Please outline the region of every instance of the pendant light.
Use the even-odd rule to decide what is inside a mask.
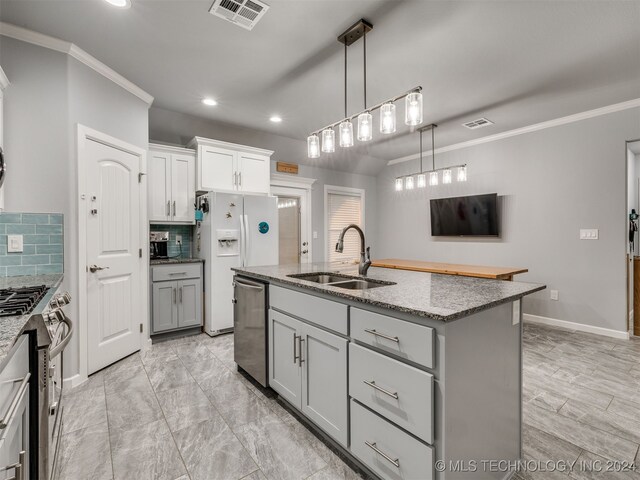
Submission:
[[[396,106],[392,103],[384,103],[380,108],[380,132],[384,134],[391,134],[396,132]]]
[[[424,188],[428,185],[434,187],[440,183],[440,171],[442,171],[442,184],[451,184],[453,181],[453,171],[457,172],[456,181],[463,182],[467,180],[467,175],[466,164],[447,167],[435,168],[435,132],[436,124],[432,124],[419,129],[420,137],[420,151],[419,155],[420,169],[418,173],[397,177],[395,181],[395,191],[410,190],[417,188]],[[431,135],[432,169],[428,171],[423,171],[423,142],[422,133],[427,130],[431,130]]]
[[[319,139],[316,134],[312,134],[307,138],[308,148],[308,158],[317,158],[320,156]]]
[[[411,126],[416,126],[422,123],[423,119],[423,105],[422,94],[419,92],[415,92],[408,94],[405,98],[405,124]]]
[[[335,132],[331,127],[322,131],[322,152],[331,153],[335,152]]]
[[[406,106],[405,121],[408,125],[416,126],[422,123],[422,87],[418,86],[400,95],[388,99],[371,107],[367,103],[367,62],[366,35],[374,26],[362,18],[338,37],[338,41],[344,45],[344,85],[345,93],[344,118],[312,133],[308,140],[308,153],[311,158],[315,158],[316,148],[316,140],[310,137],[322,135],[322,152],[330,153],[335,151],[335,135],[334,128],[338,128],[338,144],[342,147],[350,147],[354,145],[354,129],[353,122],[357,119],[357,127],[356,137],[358,141],[366,142],[373,139],[373,112],[380,109],[380,134],[391,134],[396,132],[396,109],[395,102],[405,99]],[[364,80],[364,110],[353,115],[349,116],[347,112],[347,47],[362,38],[363,40],[363,50],[364,60],[363,64]],[[405,189],[403,180],[401,189]]]

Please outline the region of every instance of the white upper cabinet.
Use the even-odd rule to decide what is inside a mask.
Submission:
[[[4,149],[3,132],[4,125],[3,108],[4,97],[3,90],[10,84],[4,72],[0,66],[0,148]],[[4,211],[4,187],[0,187],[0,211]]]
[[[270,194],[270,159],[273,152],[266,150],[198,137],[196,137],[189,143],[189,147],[197,149],[197,160],[196,191],[240,192],[252,194]]]
[[[194,223],[195,197],[195,151],[176,147],[150,144],[148,162],[148,210],[150,222],[175,223]]]

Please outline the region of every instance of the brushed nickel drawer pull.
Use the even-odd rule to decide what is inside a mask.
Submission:
[[[293,336],[293,363],[294,365],[297,363],[298,357],[296,354],[296,344],[297,336],[294,331]]]
[[[365,444],[385,459],[396,467],[398,468],[400,467],[399,460],[398,458],[394,459],[377,448],[377,444],[375,442],[371,443],[365,440]]]
[[[15,412],[22,397],[28,386],[28,382],[30,378],[31,374],[27,373],[22,379],[17,379],[13,382],[20,382],[20,385],[7,411],[2,419],[0,419],[0,429],[5,429]]]
[[[364,383],[373,388],[397,400],[399,398],[397,392],[391,392],[377,385],[373,380],[369,382],[370,381],[363,380]]]
[[[381,337],[394,342],[399,343],[399,338],[396,336],[394,337],[378,332],[374,329],[364,329],[364,331],[371,334],[375,336]]]

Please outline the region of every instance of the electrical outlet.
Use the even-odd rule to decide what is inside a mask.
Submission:
[[[23,235],[8,235],[7,240],[8,244],[7,245],[7,253],[19,253],[23,252]]]
[[[176,235],[176,243],[182,245],[182,235]]]
[[[550,299],[555,301],[559,300],[559,294],[558,290],[550,290]]]
[[[318,233],[317,231],[313,231],[313,239],[317,239],[318,237]]]

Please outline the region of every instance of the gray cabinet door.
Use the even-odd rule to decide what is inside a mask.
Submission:
[[[347,340],[307,324],[301,326],[302,342],[302,412],[335,439],[346,447],[348,434],[347,353],[348,344]]]
[[[299,365],[299,338],[302,322],[270,309],[269,314],[269,386],[281,395],[287,401],[299,409],[301,408],[301,369]]]
[[[177,282],[178,294],[178,328],[194,326],[198,326],[202,324],[202,280],[198,278],[184,280]]]
[[[178,328],[178,321],[177,290],[178,282],[153,282],[153,293],[152,329],[153,333],[157,333]]]

